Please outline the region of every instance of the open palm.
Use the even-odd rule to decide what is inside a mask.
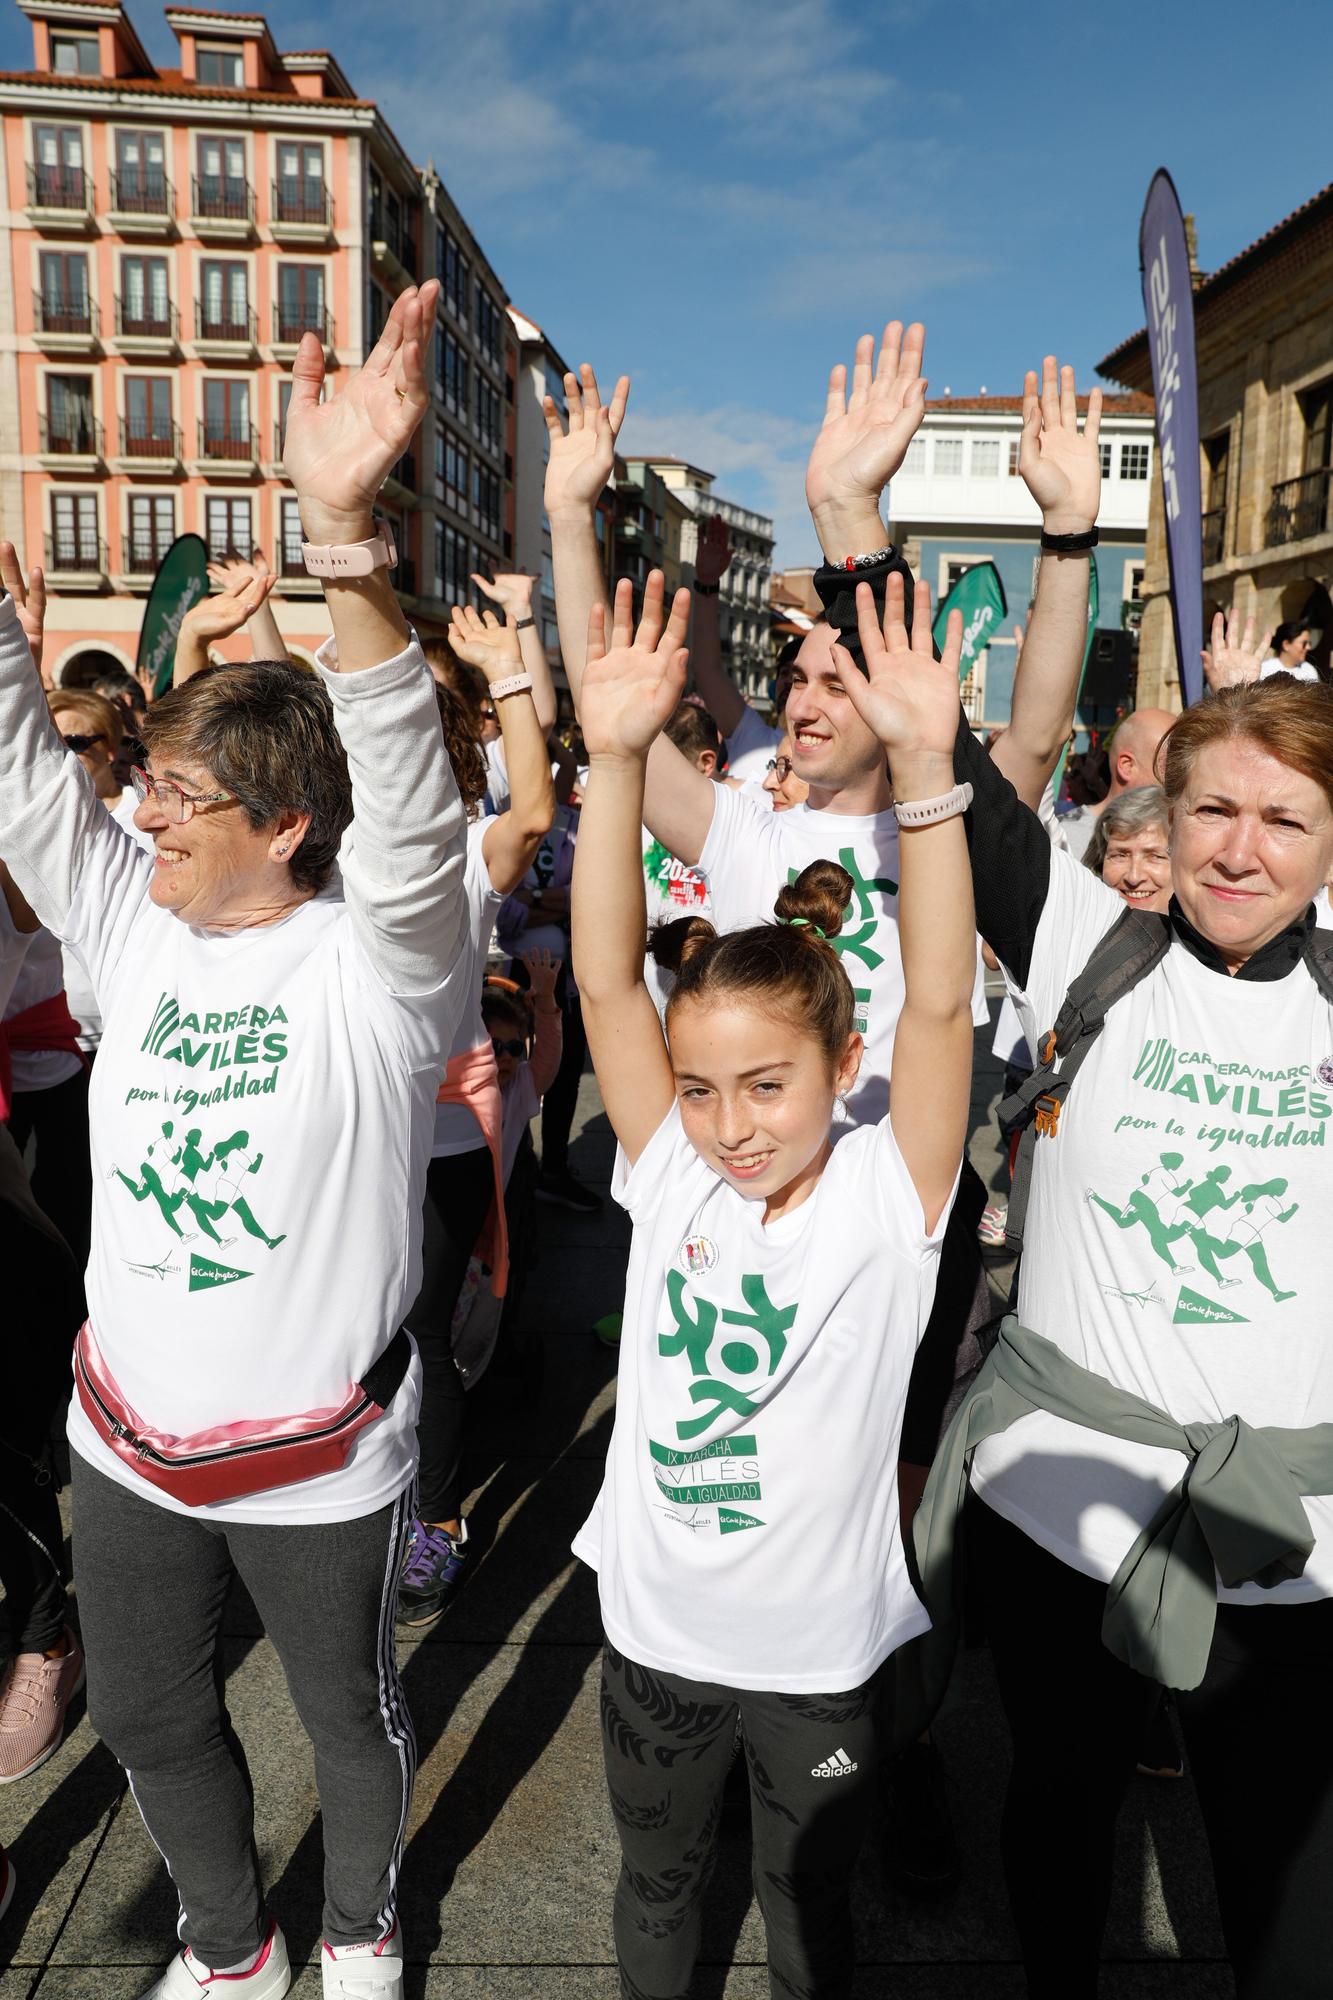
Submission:
[[[557,514],[564,508],[593,508],[613,473],[616,440],[623,421],[631,384],[627,376],[619,377],[610,404],[603,404],[593,368],[584,363],[577,379],[572,373],[564,376],[567,416],[567,429],[552,398],[542,400],[549,441],[549,453],[545,478],[544,504],[548,514]]]
[[[609,650],[605,638],[606,607],[596,604],[591,615],[587,661],[581,689],[580,720],[587,756],[644,756],[682,698],[688,656],[682,644],[688,629],[690,600],[688,590],[677,591],[668,618],[663,622],[664,581],[661,571],[653,571],[645,587],[643,613],[637,632],[632,629],[633,589],[625,579],[617,587]]]
[[[959,673],[963,625],[961,612],[950,613],[942,659],[933,657],[930,590],[923,581],[915,585],[913,625],[910,635],[905,624],[902,574],[889,575],[882,632],[876,616],[873,592],[868,584],[859,585],[856,593],[858,630],[867,672],[860,673],[843,647],[835,648],[841,680],[855,709],[891,755],[938,755],[951,758],[957,733],[959,709]]]
[[[514,626],[501,624],[491,611],[480,615],[473,606],[456,606],[452,608],[448,639],[453,652],[466,663],[481,670],[489,683],[517,673],[521,666],[519,639]]]
[[[324,351],[317,335],[304,334],[293,367],[293,383],[284,442],[284,466],[297,491],[308,532],[315,533],[320,523],[336,531],[340,522],[359,525],[367,520],[387,474],[404,452],[423,418],[429,400],[422,356],[434,322],[440,286],[434,280],[399,295],[377,343],[364,364],[337,395],[320,402],[325,373]]]
[[[925,329],[917,322],[905,329],[895,320],[885,327],[876,364],[873,335],[864,335],[858,340],[849,395],[844,364],[837,364],[830,374],[824,419],[808,460],[805,493],[812,512],[868,501],[875,506],[885,486],[899,468],[923,417],[926,382],[922,374]]]
[[[1019,458],[1019,471],[1042,512],[1044,524],[1052,533],[1079,533],[1090,529],[1098,517],[1101,487],[1099,436],[1102,395],[1097,387],[1090,392],[1084,430],[1079,430],[1074,369],[1068,365],[1058,369],[1055,356],[1044,357],[1039,391],[1036,371],[1027,371],[1024,384],[1022,437]]]
[[[1205,680],[1212,693],[1227,687],[1257,681],[1271,644],[1272,632],[1267,630],[1256,644],[1256,620],[1253,612],[1247,616],[1242,633],[1239,611],[1233,609],[1225,619],[1220,612],[1214,615],[1210,646],[1202,651]]]

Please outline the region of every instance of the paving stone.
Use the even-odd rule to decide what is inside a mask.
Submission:
[[[57,1754],[28,1779],[0,1788],[0,1842],[10,1851],[17,1877],[14,1899],[4,1920],[0,1963],[40,1967],[124,1791],[123,1774],[97,1740],[87,1720],[84,1699],[81,1695],[71,1711],[76,1721]],[[10,1999],[0,1988],[0,2000]]]

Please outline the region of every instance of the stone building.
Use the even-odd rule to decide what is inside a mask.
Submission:
[[[1263,626],[1302,616],[1321,633],[1311,658],[1327,667],[1333,640],[1333,192],[1331,184],[1214,272],[1196,279],[1194,296],[1202,464],[1204,621],[1206,639],[1215,609],[1253,610]],[[1139,672],[1139,702],[1179,708],[1181,696],[1171,617],[1161,481],[1155,478],[1151,492]],[[1152,387],[1147,331],[1139,331],[1098,363],[1101,374],[1134,390]]]

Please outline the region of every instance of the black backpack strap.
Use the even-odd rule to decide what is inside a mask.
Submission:
[[[1316,928],[1309,933],[1304,950],[1304,961],[1322,996],[1329,1004],[1333,1006],[1333,932]]]
[[[1169,921],[1164,915],[1126,908],[1114,926],[1104,935],[1069,988],[1053,1029],[1041,1040],[1036,1067],[1022,1085],[999,1107],[1002,1121],[1022,1128],[1014,1165],[1006,1228],[1006,1245],[1016,1255],[1021,1254],[1036,1142],[1040,1136],[1056,1137],[1062,1108],[1073,1082],[1101,1032],[1109,1008],[1144,979],[1164,957],[1170,942]]]
[[[382,1410],[388,1408],[407,1373],[412,1357],[412,1340],[405,1328],[399,1328],[388,1345],[366,1371],[359,1385]]]

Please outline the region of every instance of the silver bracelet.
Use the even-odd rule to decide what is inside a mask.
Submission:
[[[973,786],[968,782],[964,782],[945,794],[935,798],[917,802],[894,801],[894,809],[899,825],[907,827],[920,827],[935,824],[966,812],[973,800]]]
[[[533,683],[531,675],[525,672],[499,680],[489,686],[488,693],[493,701],[502,699],[511,695],[531,690]]]

